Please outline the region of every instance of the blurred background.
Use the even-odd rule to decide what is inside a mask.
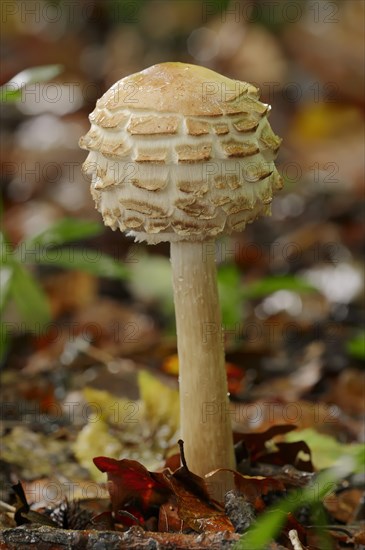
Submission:
[[[135,370],[144,367],[164,377],[173,388],[177,387],[177,365],[167,245],[137,246],[123,235],[104,228],[90,196],[89,183],[80,170],[86,154],[78,148],[78,139],[89,130],[88,116],[100,96],[118,79],[162,61],[179,61],[203,65],[233,78],[251,82],[261,89],[261,100],[272,105],[270,121],[275,132],[283,138],[277,166],[284,179],[284,189],[273,201],[272,216],[250,225],[244,233],[219,241],[217,251],[223,319],[226,330],[227,368],[233,402],[240,404],[262,399],[318,401],[343,425],[343,440],[358,439],[358,416],[363,411],[364,353],[364,269],[362,261],[365,238],[363,211],[364,152],[364,2],[360,0],[239,0],[39,0],[1,1],[2,48],[1,69],[2,96],[1,159],[4,265],[2,271],[3,338],[3,363],[5,367],[5,402],[35,400],[47,415],[56,402],[64,407],[84,385],[136,398]],[[244,415],[236,420],[242,430],[265,425],[266,411],[256,424]],[[326,422],[323,429],[331,432],[332,425]],[[23,379],[13,383],[20,371]]]

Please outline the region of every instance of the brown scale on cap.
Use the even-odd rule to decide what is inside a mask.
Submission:
[[[276,153],[281,141],[272,131],[267,119],[269,107],[258,100],[258,89],[250,84],[229,79],[205,68],[179,63],[163,63],[122,79],[105,93],[90,116],[91,129],[80,141],[80,146],[90,152],[83,169],[92,176],[92,193],[105,222],[114,229],[132,226],[123,219],[134,220],[134,214],[139,221],[145,212],[145,217],[132,234],[139,240],[150,242],[186,240],[198,241],[218,234],[241,230],[258,215],[267,213],[273,193],[283,185],[274,163]],[[169,213],[171,222],[150,226],[150,212],[155,215],[162,210]],[[114,219],[112,212],[113,202],[122,205]],[[187,202],[187,195],[199,199],[199,203]],[[188,206],[181,210],[182,203]]]

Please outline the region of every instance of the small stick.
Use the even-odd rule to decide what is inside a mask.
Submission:
[[[289,538],[293,546],[294,550],[304,550],[304,549],[299,539],[297,531],[293,529],[289,531]]]
[[[2,509],[8,512],[15,513],[16,509],[14,506],[12,506],[1,500],[0,501],[0,509]]]

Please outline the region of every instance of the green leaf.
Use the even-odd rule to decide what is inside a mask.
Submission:
[[[248,533],[242,537],[238,543],[234,546],[234,550],[242,550],[246,549],[253,550],[265,550],[270,541],[275,538],[282,528],[285,523],[288,514],[292,508],[292,502],[282,500],[276,509],[268,509],[265,514],[258,519],[253,528],[249,529]]]
[[[54,246],[61,245],[67,242],[74,241],[91,237],[101,234],[103,232],[104,228],[101,223],[87,220],[80,220],[72,218],[65,218],[58,221],[50,227],[38,234],[23,242],[22,246],[30,247],[39,246]]]
[[[222,316],[222,321],[224,326],[230,327],[234,326],[242,320],[242,302],[240,298],[241,277],[238,268],[233,264],[224,264],[218,267],[218,287]]]
[[[16,75],[7,83],[0,87],[0,101],[5,102],[9,102],[19,100],[21,97],[21,90],[27,85],[36,83],[45,82],[53,78],[62,72],[64,66],[60,65],[46,65],[30,68],[22,71]]]
[[[121,279],[127,279],[129,276],[129,271],[122,263],[109,256],[104,254],[97,250],[91,249],[57,248],[51,248],[44,251],[37,261],[38,264],[49,265],[56,267],[61,267],[67,269],[84,271],[93,275],[101,277]]]
[[[364,360],[365,358],[365,331],[361,331],[361,332],[348,341],[346,346],[348,351],[349,355],[357,359]]]
[[[148,255],[142,250],[137,254],[133,256],[134,261],[130,265],[132,272],[130,283],[132,291],[139,299],[149,303],[158,303],[160,308],[166,316],[173,317],[174,313],[174,304],[173,299],[171,266],[169,259],[161,255]]]
[[[9,242],[4,232],[0,230],[0,255],[1,263],[4,265],[12,265],[12,264],[14,260],[14,251],[12,246]]]
[[[49,65],[37,66],[23,70],[12,78],[10,82],[20,87],[30,84],[48,81],[57,76],[63,71],[63,65],[56,64]]]
[[[0,313],[2,312],[7,302],[10,295],[12,278],[13,276],[13,271],[11,267],[7,266],[0,267]]]
[[[1,317],[11,295],[13,273],[13,269],[11,265],[11,260],[6,261],[8,254],[8,250],[9,244],[4,233],[0,231],[0,238],[1,258],[3,266],[0,269],[0,311]],[[0,361],[2,361],[6,353],[9,346],[9,336],[5,323],[0,323]]]
[[[9,337],[6,326],[4,323],[0,323],[0,362],[3,360],[6,353],[9,347]]]
[[[22,96],[22,93],[21,89],[7,89],[8,84],[4,84],[6,85],[0,87],[0,102],[7,103],[15,102],[20,100]]]
[[[13,267],[13,274],[11,284],[11,294],[14,299],[21,314],[26,324],[27,328],[31,329],[50,322],[50,310],[46,295],[31,274],[18,262],[14,262]]]
[[[290,275],[284,276],[274,276],[266,277],[258,281],[256,281],[247,285],[243,288],[241,293],[244,298],[249,299],[257,299],[268,295],[280,290],[286,290],[300,292],[312,292],[317,290],[314,287],[298,277]]]

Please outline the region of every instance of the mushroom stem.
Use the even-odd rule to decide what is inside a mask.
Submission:
[[[186,459],[189,469],[200,476],[219,468],[235,468],[235,462],[229,404],[223,340],[217,282],[214,240],[201,242],[180,241],[171,243],[171,258],[178,344],[181,421],[181,436],[183,440]],[[211,479],[225,491],[231,489],[232,475],[223,471],[219,476]]]

